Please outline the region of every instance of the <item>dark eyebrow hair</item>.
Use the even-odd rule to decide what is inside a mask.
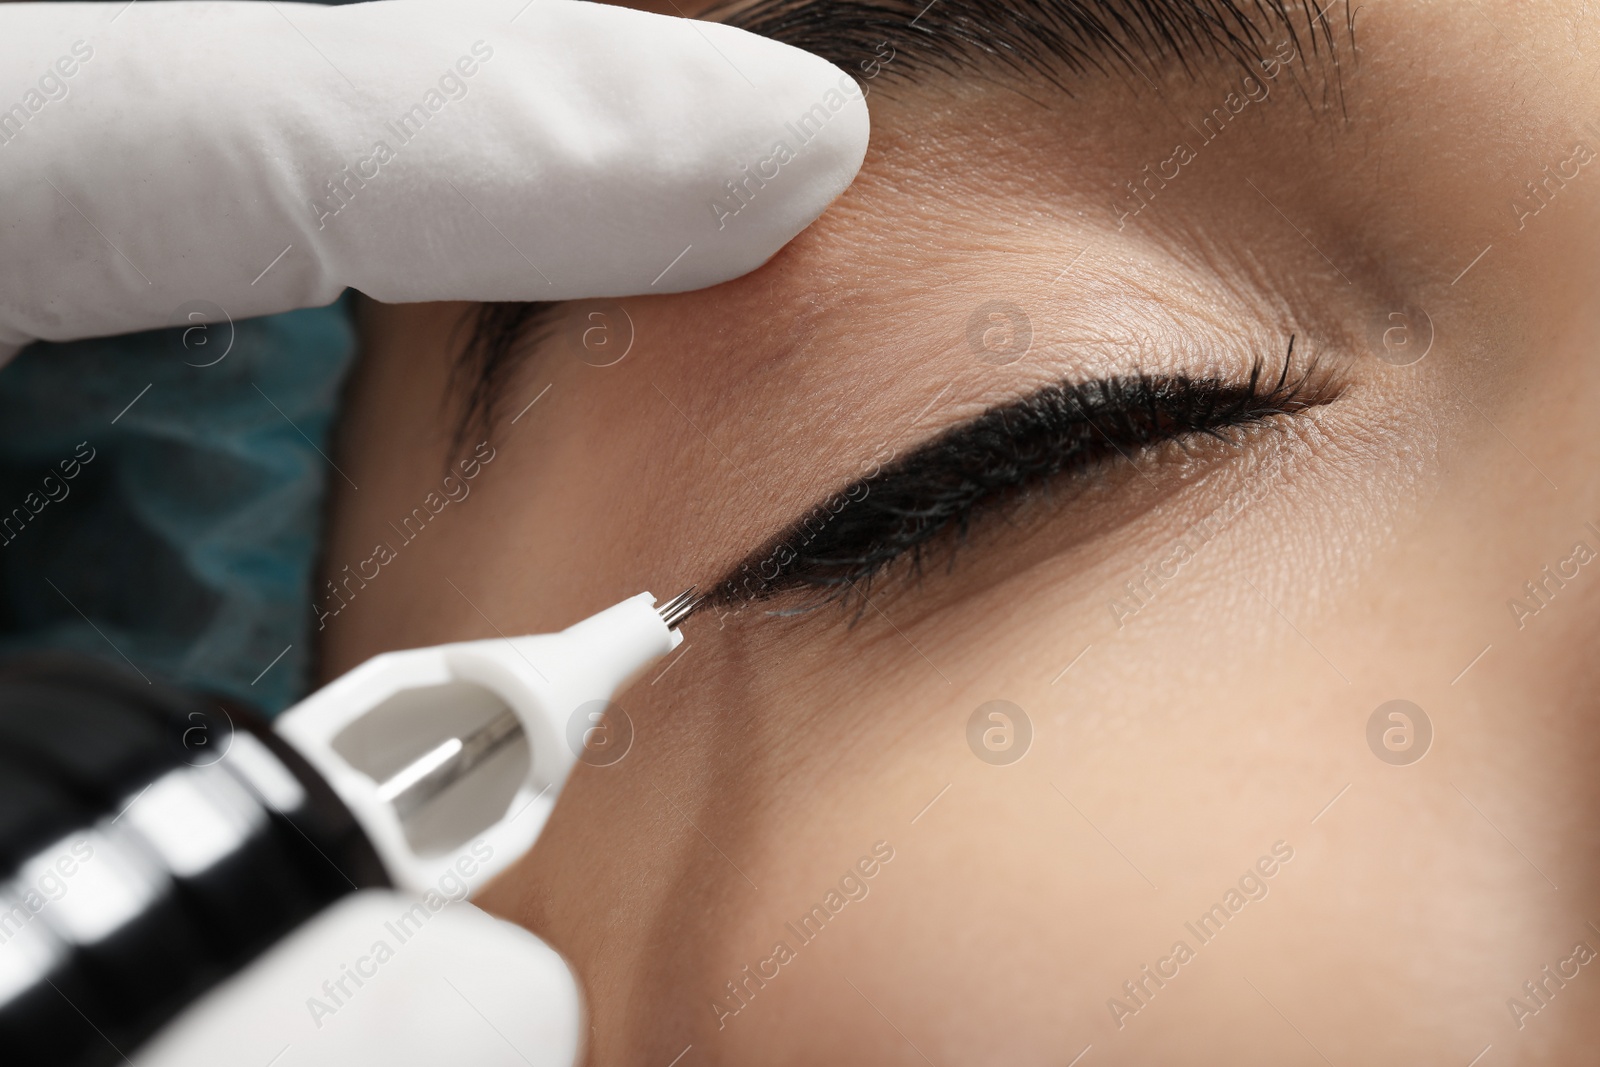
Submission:
[[[932,0],[726,0],[703,15],[820,55],[855,75],[913,81],[930,71],[952,76],[1007,73],[1043,79],[1070,93],[1070,79],[1118,70],[1148,78],[1160,67],[1174,63],[1193,78],[1205,60],[1232,61],[1252,73],[1275,50],[1279,33],[1304,60],[1305,46],[1337,63],[1334,32],[1327,12],[1341,0],[1326,0],[1320,11],[1311,0]],[[1343,2],[1346,25],[1354,19],[1347,0]],[[893,59],[885,62],[881,48],[893,48]]]
[[[978,512],[1064,475],[1085,474],[1108,462],[1131,461],[1146,448],[1199,435],[1230,442],[1229,431],[1278,416],[1296,414],[1336,400],[1343,389],[1340,376],[1310,359],[1294,370],[1294,337],[1275,372],[1258,358],[1247,377],[1235,379],[1139,374],[1048,386],[950,427],[816,503],[721,576],[699,608],[740,607],[800,589],[815,594],[799,606],[776,614],[797,614],[845,597],[864,603],[867,585],[893,562],[908,556],[916,573],[934,540],[953,531],[961,540]]]
[[[1282,33],[1304,67],[1307,61],[1300,23],[1313,52],[1339,67],[1329,10],[1342,5],[1345,25],[1353,35],[1351,0],[1323,0],[1319,10],[1312,0],[770,0],[728,0],[700,14],[818,54],[863,80],[882,78],[908,85],[932,76],[977,78],[1009,75],[1042,80],[1069,93],[1072,79],[1121,71],[1155,85],[1150,76],[1175,64],[1193,79],[1204,62],[1229,61],[1256,75],[1276,47],[1273,35]],[[466,337],[452,371],[446,402],[461,405],[450,455],[458,454],[475,433],[493,431],[503,398],[520,364],[542,342],[552,325],[553,303],[498,302],[481,304],[459,324]],[[884,44],[895,51],[893,61],[882,63]]]

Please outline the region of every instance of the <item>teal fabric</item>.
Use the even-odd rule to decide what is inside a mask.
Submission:
[[[35,343],[0,370],[0,651],[59,649],[94,654],[155,679],[226,695],[274,714],[303,694],[311,661],[311,588],[326,487],[338,474],[323,454],[356,342],[347,298],[331,306],[258,319],[60,344]]]

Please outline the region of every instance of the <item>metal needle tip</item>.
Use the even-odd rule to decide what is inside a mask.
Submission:
[[[692,586],[656,609],[669,629],[676,629],[706,598],[696,595],[697,586]]]

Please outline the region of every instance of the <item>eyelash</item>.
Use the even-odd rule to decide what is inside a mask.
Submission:
[[[976,517],[1004,499],[1063,476],[1080,476],[1101,463],[1119,457],[1131,459],[1160,445],[1200,435],[1231,443],[1228,431],[1279,416],[1294,415],[1336,399],[1341,389],[1313,363],[1291,378],[1294,343],[1292,336],[1277,376],[1267,376],[1259,359],[1244,382],[1144,374],[1052,388],[987,414],[916,451],[947,449],[941,473],[907,483],[902,472],[917,461],[907,458],[861,482],[862,495],[843,494],[789,529],[720,586],[712,599],[731,606],[806,588],[821,594],[800,605],[773,614],[799,614],[865,590],[874,578],[902,557],[909,557],[915,572],[933,541],[954,529],[958,545]],[[875,490],[874,486],[899,484],[897,491]]]

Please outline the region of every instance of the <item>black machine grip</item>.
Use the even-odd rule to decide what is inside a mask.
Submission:
[[[305,761],[254,713],[240,706],[153,684],[91,660],[54,656],[0,662],[0,1049],[7,1064],[95,1067],[117,1063],[187,1005],[334,900],[357,889],[389,885],[378,857],[345,807]]]

